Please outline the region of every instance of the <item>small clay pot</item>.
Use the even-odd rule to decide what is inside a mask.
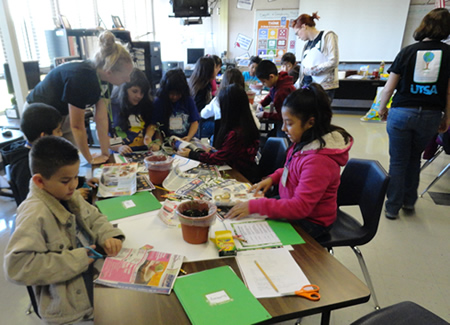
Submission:
[[[153,156],[145,157],[144,161],[149,173],[149,177],[151,182],[158,185],[162,184],[164,180],[170,172],[172,166],[173,158],[163,155],[151,155]]]
[[[218,208],[210,202],[199,200],[190,201],[184,202],[177,206],[176,213],[178,216],[181,224],[183,239],[190,244],[201,244],[207,242],[210,225],[215,221],[215,216]],[[197,216],[201,211],[205,211],[204,216]]]

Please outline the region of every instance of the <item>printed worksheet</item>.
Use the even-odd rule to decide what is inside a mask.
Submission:
[[[311,284],[298,264],[293,258],[288,250],[284,248],[269,249],[245,251],[239,252],[236,258],[240,271],[247,286],[256,298],[280,297],[289,294],[293,294],[294,291],[299,290],[305,285]],[[277,288],[278,292],[274,289],[273,284]],[[272,281],[273,285],[269,282]]]

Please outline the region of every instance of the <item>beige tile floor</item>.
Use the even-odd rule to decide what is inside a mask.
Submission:
[[[382,217],[377,235],[369,244],[361,247],[372,278],[380,305],[384,307],[405,300],[413,301],[425,307],[450,322],[450,256],[450,243],[449,239],[450,219],[449,206],[436,206],[430,196],[426,195],[418,200],[415,213],[409,216],[400,213],[400,219],[392,221]],[[373,159],[379,160],[384,167],[388,169],[388,142],[384,124],[360,122],[358,115],[342,115],[336,114],[332,123],[345,127],[354,137],[355,143],[350,153],[351,157]],[[2,269],[0,277],[0,304],[1,324],[41,324],[35,315],[24,315],[28,304],[28,299],[25,288],[6,281]],[[374,306],[371,300],[367,303],[334,311],[331,316],[331,324],[344,325],[372,311]],[[2,256],[9,236],[10,221],[15,211],[15,203],[11,200],[0,196],[0,249]],[[419,190],[424,189],[432,180],[450,161],[450,156],[443,154],[422,173]],[[350,248],[335,248],[335,257],[359,277],[363,278],[358,262]],[[450,193],[450,173],[446,174],[434,187],[431,191]],[[303,318],[301,325],[320,324],[320,315]],[[282,324],[294,324],[293,320]],[[352,213],[357,213],[357,209],[352,209]]]

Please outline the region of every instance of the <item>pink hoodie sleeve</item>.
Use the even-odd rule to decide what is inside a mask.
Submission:
[[[335,209],[336,205],[335,203],[336,195],[329,191],[330,183],[336,183],[336,191],[339,181],[335,179],[340,177],[340,167],[331,159],[325,156],[319,155],[312,155],[310,159],[306,158],[301,162],[297,162],[297,166],[290,167],[290,174],[286,188],[280,189],[281,199],[270,199],[266,198],[249,201],[249,213],[258,213],[276,219],[282,218],[291,220],[300,219],[310,216],[312,212],[320,201],[325,200],[330,200],[330,209]],[[279,173],[279,169],[271,176]],[[292,195],[291,198],[286,196]],[[293,183],[297,183],[296,187]]]

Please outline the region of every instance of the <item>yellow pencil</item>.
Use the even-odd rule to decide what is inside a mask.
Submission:
[[[185,275],[188,273],[184,270],[180,268],[180,272],[184,274]]]
[[[275,285],[266,273],[255,259],[254,261],[257,266],[261,271],[266,278],[274,289],[275,289],[276,292],[279,292],[276,286]]]
[[[156,188],[169,192],[171,192],[169,190],[159,186],[155,185],[154,184],[155,188]]]

